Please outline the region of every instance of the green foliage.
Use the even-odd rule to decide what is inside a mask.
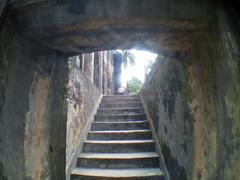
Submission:
[[[70,58],[68,60],[68,71],[70,72],[72,69],[74,65],[74,61]]]
[[[127,82],[127,85],[129,93],[133,94],[137,94],[135,95],[139,94],[143,84],[142,83],[140,80],[135,77],[133,78]]]
[[[69,95],[69,90],[70,88],[68,82],[65,82],[63,90],[63,97],[64,101],[68,101]]]

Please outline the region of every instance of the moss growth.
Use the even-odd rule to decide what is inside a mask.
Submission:
[[[7,82],[7,63],[5,59],[7,58],[5,57],[6,47],[4,45],[4,33],[0,33],[0,127],[2,126],[1,123],[2,110],[5,100],[5,90]],[[7,176],[6,178],[4,171],[4,167],[2,163],[0,161],[0,180],[7,180]],[[0,137],[0,146],[2,142],[1,139],[3,137]]]
[[[67,101],[69,97],[69,87],[68,82],[66,82],[65,81],[64,88],[63,92],[64,90],[63,95],[64,101]]]
[[[175,158],[171,155],[171,151],[167,145],[166,143],[161,143],[162,152],[164,157],[165,163],[166,166],[170,175],[171,179],[172,180],[187,180],[186,169],[184,167],[180,166],[179,165],[176,159],[177,158]]]
[[[240,175],[240,159],[239,152],[236,150],[235,150],[231,157],[231,158],[225,168],[224,173],[224,177],[225,175],[224,179],[229,180],[235,180],[239,179]]]
[[[5,61],[5,57],[3,52],[5,52],[5,48],[3,44],[3,42],[2,33],[0,37],[0,43],[1,41],[0,46],[0,116],[1,118],[2,106],[5,100],[5,89],[7,82],[7,76],[5,75],[7,75],[6,71],[7,73],[7,62]]]
[[[0,161],[0,180],[7,180],[7,178],[4,173],[4,170],[3,165]]]
[[[238,79],[239,70],[238,65],[238,64],[236,61],[231,63],[231,68],[232,70],[231,75],[231,79],[229,79],[229,83],[228,88],[229,86],[226,96],[226,100],[228,107],[228,112],[233,122],[232,121],[233,128],[232,126],[232,131],[235,141],[234,143],[240,145],[240,111],[239,106],[238,108],[240,102],[239,98],[240,90],[240,83]]]
[[[72,59],[70,58],[68,58],[67,74],[67,78],[65,79],[63,91],[63,97],[64,101],[67,101],[69,97],[69,89],[70,91],[69,83],[69,79],[73,70],[74,66],[74,63]]]
[[[240,112],[239,105],[240,101],[239,99],[240,89],[239,76],[240,70],[238,65],[239,61],[239,59],[234,59],[233,57],[232,61],[228,61],[229,68],[231,69],[227,91],[225,98],[227,108],[227,112],[229,117],[231,121],[231,136],[232,142],[231,147],[228,148],[232,151],[231,152],[228,156],[228,160],[225,167],[224,172],[225,179],[231,180],[235,180],[239,178],[240,174],[240,153],[239,149],[240,145]]]

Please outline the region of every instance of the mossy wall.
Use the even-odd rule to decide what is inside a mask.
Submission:
[[[191,180],[237,180],[240,176],[240,118],[240,95],[240,60],[238,39],[230,20],[227,15],[223,10],[217,9],[215,18],[206,29],[191,39],[191,49],[189,49],[184,58],[177,58],[160,57],[154,66],[151,76],[144,86],[141,94],[147,106],[154,123],[155,129],[161,145],[166,164],[172,180],[186,179]]]
[[[218,29],[219,38],[217,42],[218,49],[216,51],[215,58],[219,60],[216,63],[217,67],[216,71],[217,97],[217,126],[218,130],[217,143],[217,167],[219,171],[217,178],[221,179],[227,179],[232,180],[239,179],[240,175],[240,108],[239,106],[240,102],[240,95],[239,97],[240,89],[240,54],[239,33],[234,27],[231,20],[224,11],[219,11],[218,16],[219,22],[217,27]]]
[[[73,57],[69,58],[70,68],[69,74],[68,91],[68,113],[67,122],[66,157],[66,179],[69,179],[71,171],[76,167],[76,161],[79,154],[81,150],[83,140],[86,134],[86,130],[88,123],[92,120],[93,117],[102,94],[110,94],[114,92],[114,87],[113,83],[114,79],[113,70],[113,51],[99,51],[89,54],[82,54],[79,63],[77,57]]]
[[[6,60],[6,55],[2,53],[0,53],[0,117],[1,117],[3,112],[3,108],[5,100],[5,91],[7,84],[7,71],[8,63]],[[0,178],[1,180],[5,180],[6,179],[6,175],[5,171],[2,157],[0,155]],[[2,32],[0,35],[0,48],[1,52],[6,50],[6,48],[4,44],[4,41],[6,37]],[[3,132],[1,128],[0,129],[0,154],[4,153],[3,152],[3,147],[2,149],[1,145],[3,142]],[[0,127],[2,127],[3,123],[2,119],[0,118]]]
[[[64,85],[67,80],[67,61],[64,55],[44,48],[37,44],[22,39],[15,31],[16,28],[9,18],[6,20],[0,34],[0,127],[0,180],[4,179],[13,180],[17,179],[21,180],[54,179],[65,179],[65,164],[66,132],[66,103],[64,100]]]
[[[94,113],[94,109],[101,95],[101,92],[85,74],[86,73],[82,72],[76,64],[74,64],[70,71],[69,76],[69,81],[68,85],[69,89],[68,94],[68,110],[67,125],[66,148],[66,165],[67,179],[69,178],[72,170],[76,166],[75,162],[79,153],[79,149],[78,151],[79,146],[84,134],[83,134],[87,124]]]

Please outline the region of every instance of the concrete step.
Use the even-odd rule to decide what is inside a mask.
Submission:
[[[87,152],[106,153],[119,153],[138,152],[151,152],[155,151],[155,144],[153,140],[105,140],[107,141],[99,140],[86,140],[84,143],[83,148],[83,152]]]
[[[117,99],[113,98],[103,98],[101,102],[102,103],[134,103],[132,102],[137,103],[141,103],[141,102],[140,98],[121,98]]]
[[[77,160],[77,168],[72,171],[71,180],[163,180],[164,178],[163,174],[159,168],[159,158],[155,148],[155,143],[152,137],[152,133],[142,105],[139,96],[105,96],[102,100],[100,107],[92,123],[90,133],[89,131],[87,139],[83,145],[83,149]]]
[[[138,140],[142,139],[143,140],[148,139],[152,139],[152,135],[151,130],[123,130],[121,131],[90,131],[88,134],[88,140]]]
[[[140,98],[140,96],[136,95],[109,95],[107,96],[103,96],[103,99],[107,99],[108,100],[109,99],[117,101],[121,99],[135,99],[139,100]]]
[[[121,180],[163,180],[163,174],[159,168],[148,168],[128,169],[111,169],[91,168],[75,168],[72,173],[71,178],[71,180],[112,180],[116,179]]]
[[[140,120],[142,121],[134,121],[112,122],[104,122],[96,121],[92,123],[91,130],[94,131],[114,130],[133,130],[146,129],[150,129],[149,122],[150,121],[143,120],[145,121]]]
[[[103,109],[99,109],[97,113],[100,114],[106,115],[111,114],[130,114],[128,113],[133,114],[131,113],[138,114],[145,114],[144,109],[142,108],[101,108]]]
[[[118,121],[126,121],[141,120],[146,120],[146,115],[144,114],[119,114],[115,115],[117,114],[113,114],[105,115],[97,114],[95,117],[95,121],[107,121],[111,122]]]
[[[153,152],[148,152],[144,153],[83,153],[78,157],[77,166],[77,167],[94,168],[110,168],[115,169],[120,168],[118,169],[135,168],[144,168],[159,167],[159,159],[157,154]]]
[[[135,102],[123,103],[116,102],[112,103],[101,103],[100,105],[100,109],[105,108],[141,108],[143,107],[141,102]]]

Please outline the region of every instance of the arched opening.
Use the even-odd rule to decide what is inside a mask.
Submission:
[[[145,80],[146,76],[148,76],[151,68],[150,65],[156,60],[157,54],[146,51],[133,50],[129,50],[132,56],[132,60],[134,63],[130,64],[129,59],[129,54],[124,54],[122,50],[109,50],[107,51],[97,51],[90,53],[84,53],[76,56],[70,57],[68,61],[69,73],[69,81],[67,85],[68,93],[66,98],[68,103],[68,113],[66,133],[66,170],[67,178],[80,162],[78,159],[83,150],[84,143],[89,137],[89,132],[93,122],[96,117],[97,110],[100,111],[99,104],[102,100],[102,96],[116,95],[120,94],[116,91],[125,84],[124,88],[127,90],[124,95],[128,96],[132,93],[139,95],[142,85]],[[133,79],[130,74],[134,67],[135,74],[140,80],[141,86],[131,92],[129,87],[126,85],[130,86],[129,81]],[[120,108],[124,110],[124,106]],[[129,76],[129,79],[124,78]],[[129,110],[135,107],[128,108]],[[99,133],[102,131],[96,131]]]

